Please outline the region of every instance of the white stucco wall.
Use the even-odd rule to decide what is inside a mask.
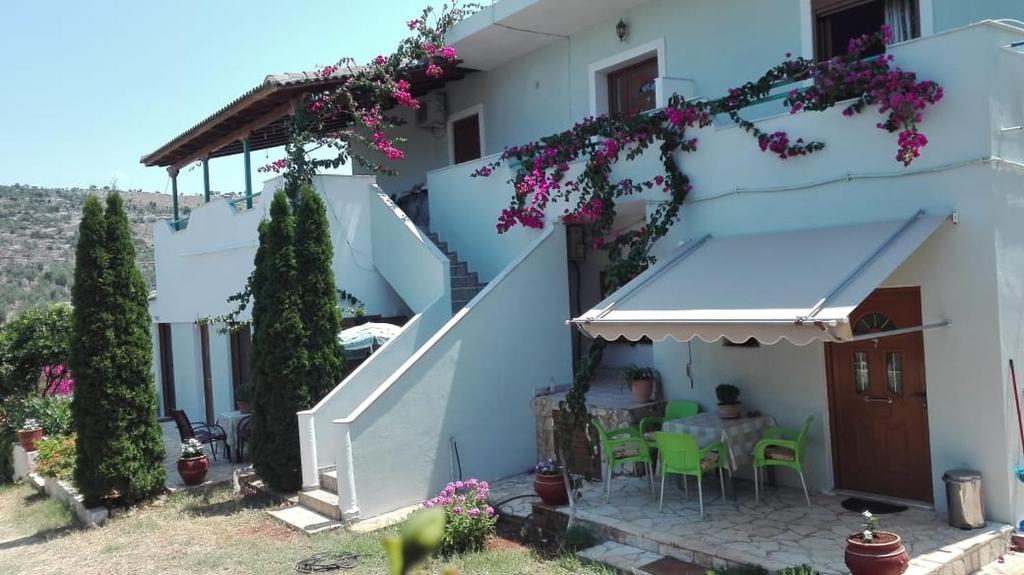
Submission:
[[[416,357],[381,388],[351,417],[352,463],[360,513],[365,518],[430,498],[451,479],[449,440],[456,441],[464,476],[491,480],[525,471],[536,463],[532,400],[536,389],[569,379],[571,371],[569,335],[564,322],[569,307],[565,279],[565,242],[561,225],[536,241],[521,261],[517,262],[438,332]],[[552,278],[538,283],[537,277]]]

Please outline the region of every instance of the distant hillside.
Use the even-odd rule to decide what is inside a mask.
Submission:
[[[50,189],[17,184],[12,186],[0,185],[0,321],[29,306],[70,300],[70,288],[73,280],[74,254],[82,205],[87,194],[94,193],[102,199],[107,193],[107,188],[73,189]],[[150,287],[154,285],[152,223],[171,217],[171,195],[138,191],[122,191],[132,228],[139,266]],[[184,215],[203,200],[197,196],[181,196],[179,201]]]

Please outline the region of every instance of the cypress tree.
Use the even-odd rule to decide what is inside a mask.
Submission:
[[[342,379],[345,369],[344,355],[338,342],[341,320],[337,304],[337,293],[332,265],[333,259],[333,249],[324,202],[311,186],[307,184],[301,188],[299,206],[296,211],[295,251],[300,282],[301,316],[306,337],[306,353],[309,364],[307,374],[304,380],[309,388],[311,402],[316,403],[335,387]]]
[[[295,491],[301,486],[301,466],[297,419],[296,413],[308,405],[309,395],[303,379],[309,369],[304,344],[305,336],[300,313],[301,306],[295,248],[295,224],[286,193],[277,192],[271,205],[271,219],[261,234],[261,243],[255,262],[257,268],[254,272],[254,331],[257,335],[254,342],[252,375],[255,388],[253,407],[253,464],[258,474],[273,488],[282,491]]]
[[[76,260],[72,290],[73,326],[69,367],[74,376],[75,384],[72,406],[73,423],[77,436],[74,482],[85,497],[87,504],[94,505],[109,492],[101,470],[102,463],[107,457],[107,445],[110,428],[108,417],[108,399],[101,389],[108,370],[102,363],[104,353],[111,345],[111,330],[103,299],[107,291],[105,276],[107,261],[105,246],[106,227],[103,206],[93,194],[85,199],[76,250]]]
[[[108,195],[105,217],[108,260],[109,294],[105,302],[113,323],[113,346],[109,349],[112,375],[104,384],[118,408],[112,422],[117,426],[112,437],[112,459],[105,461],[103,467],[113,487],[125,502],[131,503],[162,492],[165,484],[164,453],[162,432],[157,421],[157,397],[152,367],[151,317],[148,308],[148,289],[136,264],[130,226],[120,194],[114,191]]]
[[[162,435],[156,416],[156,392],[151,367],[152,355],[146,283],[136,267],[130,227],[120,195],[115,192],[108,195],[105,213],[95,198],[87,199],[80,228],[73,299],[75,306],[75,336],[72,349],[72,371],[77,379],[72,413],[78,438],[75,482],[89,503],[94,504],[106,497],[115,496],[129,504],[161,492],[165,481]]]

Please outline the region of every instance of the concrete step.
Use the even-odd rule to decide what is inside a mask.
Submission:
[[[666,558],[659,554],[623,544],[609,541],[577,552],[577,556],[584,562],[607,566],[619,573],[628,574],[647,574],[652,572],[643,568],[657,562],[665,562]],[[673,570],[659,570],[658,573],[671,573],[681,575],[702,575],[706,572],[706,568],[688,564],[672,559],[666,561],[678,562],[678,565],[672,564]]]
[[[450,262],[450,264],[455,265],[459,263],[460,263],[457,252],[451,251],[453,252],[446,252],[446,254]]]
[[[475,272],[462,275],[451,275],[451,288],[475,287],[480,283],[477,275]]]
[[[441,241],[435,241],[434,243],[439,250],[446,254],[448,253],[449,249],[447,242]]]
[[[340,521],[342,518],[339,506],[339,500],[338,495],[323,489],[316,489],[312,490],[299,492],[299,504],[321,515]]]
[[[458,262],[460,263],[450,264],[450,275],[455,276],[460,276],[469,274],[468,263],[464,262]]]
[[[329,517],[322,515],[303,506],[297,505],[287,508],[271,510],[267,513],[276,520],[291,528],[308,534],[312,534],[342,527],[342,523]]]
[[[319,477],[320,484],[320,488],[325,491],[336,494],[338,493],[338,482],[336,470],[329,470],[321,473]]]
[[[471,300],[484,288],[485,284],[480,284],[468,287],[452,287],[452,300],[467,301]]]

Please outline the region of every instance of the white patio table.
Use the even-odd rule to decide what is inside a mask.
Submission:
[[[224,429],[226,434],[228,444],[235,453],[237,453],[237,428],[242,419],[249,416],[250,414],[245,414],[236,410],[222,413],[218,417],[216,423]]]
[[[774,426],[774,420],[769,416],[743,417],[735,419],[723,419],[715,412],[706,412],[685,418],[665,421],[662,426],[663,431],[689,434],[695,438],[700,446],[705,446],[716,441],[722,441],[728,452],[728,464],[731,471],[736,471],[740,465],[752,465],[753,447],[763,436],[765,427]]]

